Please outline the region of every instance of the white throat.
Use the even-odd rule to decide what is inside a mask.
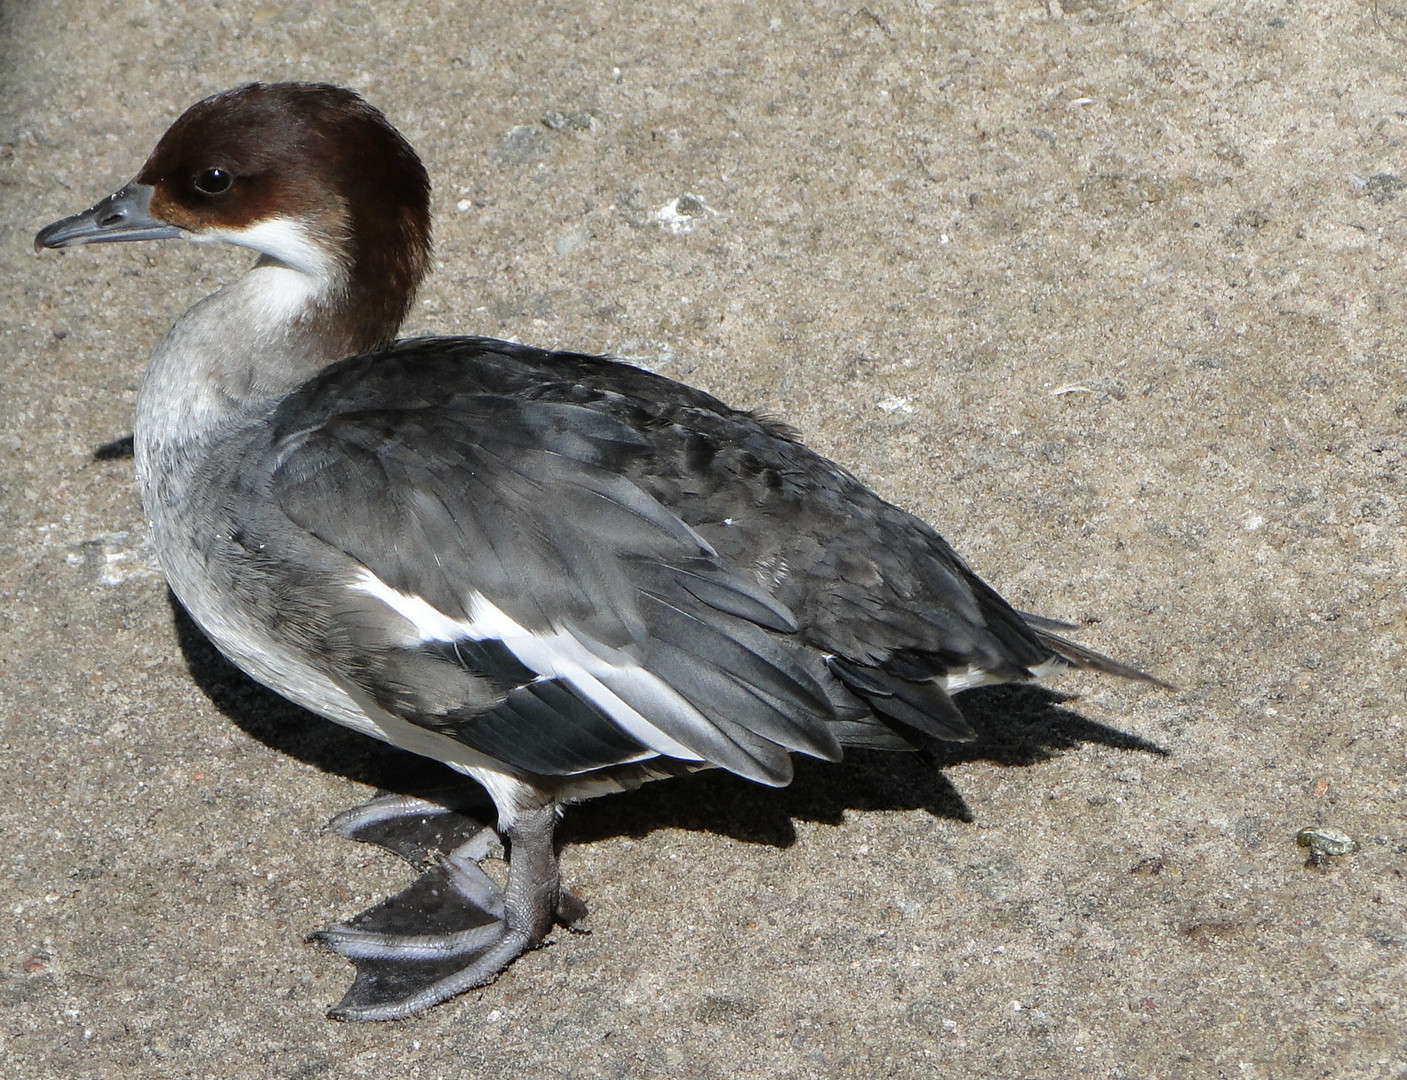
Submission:
[[[304,223],[288,218],[272,218],[244,228],[211,229],[190,237],[198,243],[225,242],[259,252],[262,257],[248,276],[256,278],[257,290],[252,291],[249,302],[260,307],[261,325],[280,323],[299,318],[312,307],[331,307],[346,294],[348,268],[327,245],[317,242]]]
[[[180,317],[157,346],[139,387],[134,434],[138,474],[150,513],[156,487],[170,481],[212,439],[264,413],[318,371],[342,357],[338,327],[332,323],[346,303],[347,266],[300,222],[278,217],[246,228],[212,230],[190,236],[198,242],[225,241],[260,252],[260,260],[242,277],[197,303]]]

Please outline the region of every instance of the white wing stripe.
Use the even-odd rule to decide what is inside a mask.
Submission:
[[[962,671],[954,670],[936,678],[937,683],[949,694],[976,687],[1009,681],[1002,678],[992,676],[984,669],[971,666]],[[1053,659],[1042,663],[1030,669],[1033,679],[1041,679],[1066,667],[1063,662]]]
[[[636,689],[634,696],[665,697],[678,710],[694,716],[702,726],[708,723],[685,699],[661,680],[616,651],[614,661],[597,654],[568,630],[560,629],[544,634],[528,630],[478,593],[469,595],[468,620],[450,618],[421,597],[403,593],[386,584],[368,569],[363,569],[350,587],[384,603],[413,626],[421,641],[493,640],[502,642],[522,664],[538,675],[567,681],[582,697],[599,707],[626,732],[659,754],[690,761],[703,761],[702,756],[664,733],[619,694]]]
[[[478,640],[468,631],[468,625],[446,615],[418,596],[402,593],[388,585],[368,569],[363,568],[349,587],[381,601],[413,625],[422,641],[434,641],[451,642],[464,639]]]

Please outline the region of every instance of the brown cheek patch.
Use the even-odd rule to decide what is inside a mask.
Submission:
[[[214,228],[241,229],[272,216],[296,214],[300,208],[300,200],[289,198],[289,193],[267,178],[245,178],[236,180],[236,187],[223,197],[205,197],[194,193],[185,197],[168,181],[156,182],[150,205],[151,212],[160,219],[193,232]]]
[[[194,213],[181,203],[169,197],[163,187],[158,185],[154,189],[149,206],[149,210],[152,216],[160,220],[192,232],[197,232],[209,226],[209,221]]]

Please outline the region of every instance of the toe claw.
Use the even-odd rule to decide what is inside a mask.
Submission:
[[[589,912],[587,905],[584,901],[564,887],[560,887],[556,909],[556,922],[563,927],[570,929],[578,929],[578,924],[588,916]]]

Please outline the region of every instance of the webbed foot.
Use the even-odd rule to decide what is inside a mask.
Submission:
[[[560,887],[552,839],[557,813],[550,807],[523,812],[508,828],[508,882],[503,888],[479,866],[484,858],[503,858],[504,851],[496,832],[449,804],[403,796],[386,796],[338,816],[330,825],[340,835],[385,847],[424,871],[402,892],[344,922],[315,933],[310,938],[353,961],[356,979],[329,1016],[349,1020],[386,1020],[406,1017],[494,979],[522,953],[540,943],[555,923],[569,925],[585,915],[585,904]]]

